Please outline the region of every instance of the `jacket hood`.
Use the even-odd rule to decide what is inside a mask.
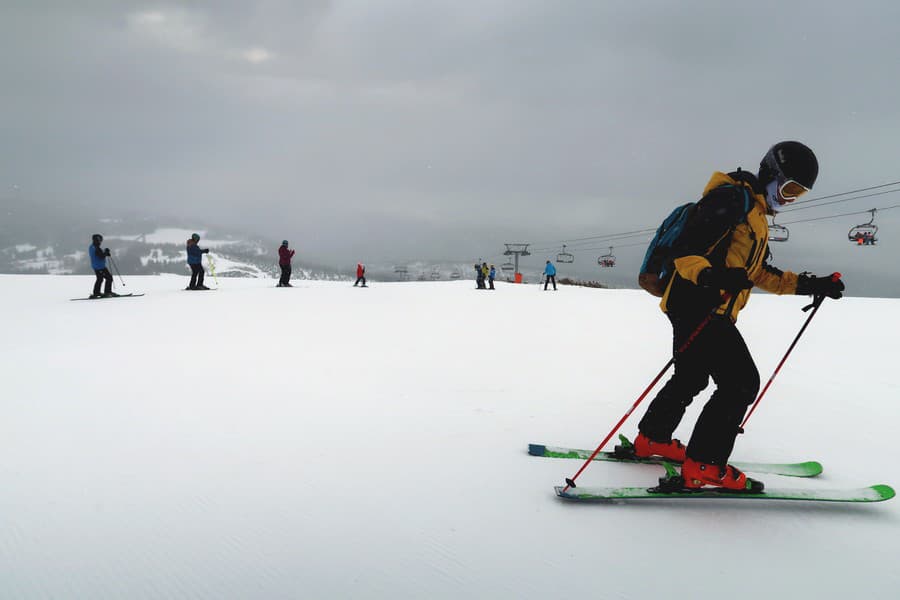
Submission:
[[[767,214],[772,214],[766,201],[766,192],[756,176],[752,173],[741,170],[729,173],[715,172],[712,175],[703,192],[704,197],[714,189],[726,185],[743,186],[748,188],[760,210]]]

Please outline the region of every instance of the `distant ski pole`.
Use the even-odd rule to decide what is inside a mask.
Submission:
[[[215,282],[217,287],[219,286],[218,281],[216,276],[214,262],[209,254],[207,254],[207,258],[209,267],[210,268],[210,272]]]
[[[121,285],[126,288],[126,285],[123,279],[115,261],[111,255],[109,257],[110,261],[120,280]]]
[[[803,311],[807,311],[812,307],[812,311],[776,368],[741,424],[738,432],[743,434],[745,425],[778,374],[792,351],[796,345],[820,307],[826,296],[822,295],[820,296],[814,296],[812,303],[803,308]],[[834,282],[841,278],[841,273],[834,273],[831,278]]]
[[[674,363],[677,356],[687,350],[699,334],[707,325],[717,312],[714,308],[704,319],[677,350],[662,369],[613,428],[579,469],[573,477],[565,479],[566,485],[562,491],[566,492],[570,488],[577,487],[575,481],[593,460],[658,382]],[[729,299],[729,294],[725,294],[722,298],[723,303]]]

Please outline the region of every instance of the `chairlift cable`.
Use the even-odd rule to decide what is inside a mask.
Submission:
[[[782,215],[795,211],[826,206],[833,204],[900,192],[900,189],[887,190],[824,203],[819,202],[824,199],[836,198],[866,191],[879,189],[896,185],[900,185],[900,180],[891,182],[828,195],[795,202],[792,207],[778,213]],[[569,245],[569,249],[585,252],[600,250],[609,247],[579,247],[578,243],[590,244],[592,242],[610,241],[654,233],[657,228],[648,228],[623,232],[560,240],[555,244],[545,247],[536,247],[532,244],[531,253],[547,252],[557,249],[559,244],[564,242],[568,245],[574,241],[575,245]],[[807,219],[800,219],[792,221],[782,221],[778,225],[786,225],[811,222],[869,213],[872,209],[864,210]],[[646,245],[646,241],[635,243],[616,245],[620,248],[642,246]],[[900,204],[876,209],[878,211],[885,211],[900,208]],[[487,257],[501,261],[503,255],[496,254]],[[795,207],[799,204],[805,204],[817,201],[819,203],[809,206]]]
[[[794,202],[792,207],[780,212],[784,213],[833,204],[898,192],[900,189],[890,190],[846,198],[832,202],[820,203],[821,200],[843,196],[892,186],[900,185],[900,180],[896,181],[818,197]],[[577,238],[561,239],[554,242],[543,242],[547,247],[533,245],[532,252],[545,252],[555,249],[561,243],[569,244],[573,249],[586,250],[572,245],[572,243],[585,242],[594,242],[616,238],[625,238],[655,232],[656,228],[652,228]],[[809,207],[795,208],[797,205],[810,203],[811,202],[818,202],[818,204]]]
[[[900,181],[896,181],[879,185],[862,188],[845,192],[827,195],[795,202],[795,204],[805,204],[811,202],[817,202],[821,200],[826,199],[853,194],[860,192],[868,191],[900,184]],[[891,190],[894,191],[900,191],[900,190]]]
[[[890,190],[848,198],[843,199],[809,206],[805,206],[797,208],[788,208],[779,212],[784,213],[820,207],[844,202],[866,198],[882,195],[900,192],[900,189],[893,189],[895,190]]]
[[[858,211],[814,218],[793,221],[787,222],[783,222],[784,225],[790,224],[811,222],[855,215],[872,213],[873,208],[868,210]],[[900,208],[900,204],[892,206],[874,209],[875,211],[880,212]]]

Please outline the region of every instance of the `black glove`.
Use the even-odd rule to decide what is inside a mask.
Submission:
[[[111,256],[110,250],[109,248],[105,248],[103,251],[104,256],[108,257]]]
[[[799,276],[797,286],[796,295],[802,295],[825,296],[835,299],[840,299],[845,286],[837,273],[824,277],[818,277],[804,273]]]
[[[702,270],[698,277],[698,285],[705,287],[711,287],[724,290],[732,294],[736,294],[745,289],[753,288],[754,283],[749,280],[745,269],[738,267],[712,267]]]
[[[201,253],[205,253],[203,254],[209,253],[209,249],[207,248],[208,249],[203,249],[202,248]]]

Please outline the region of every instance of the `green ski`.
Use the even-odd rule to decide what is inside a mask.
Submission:
[[[880,484],[860,488],[838,489],[784,489],[774,488],[755,493],[726,490],[715,488],[702,488],[698,490],[683,490],[671,492],[654,491],[657,488],[633,487],[573,487],[558,486],[554,488],[558,496],[570,501],[605,502],[646,499],[662,500],[681,499],[730,499],[753,500],[789,500],[802,501],[868,503],[888,500],[895,496],[895,490],[887,485]]]
[[[773,463],[728,461],[737,468],[746,471],[796,477],[814,477],[822,473],[823,467],[819,462],[813,461],[790,463]],[[542,444],[529,444],[528,453],[533,456],[556,458],[587,460],[593,454],[591,450],[546,445]],[[638,458],[614,452],[601,451],[594,459],[600,461],[662,465],[663,463],[672,461],[660,457]],[[626,451],[631,448],[631,442],[620,434],[619,439]]]

